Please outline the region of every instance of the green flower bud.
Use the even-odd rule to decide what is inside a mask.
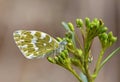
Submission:
[[[47,60],[50,62],[55,64],[56,62],[53,58],[49,57],[47,57]]]
[[[67,36],[67,38],[65,38],[67,42],[67,43],[71,42],[71,38],[70,40]]]
[[[108,37],[107,33],[103,33],[99,35],[99,38],[101,42],[102,46],[102,47],[106,47],[106,46],[108,42]]]
[[[108,37],[107,33],[103,33],[100,35],[100,39],[103,40],[107,40],[108,38]]]
[[[78,48],[76,53],[81,57],[82,55],[82,50],[79,49]]]
[[[73,49],[74,48],[72,43],[68,43],[67,46],[71,49]]]
[[[62,64],[63,64],[64,60],[59,54],[58,58],[58,62]]]
[[[99,33],[103,33],[107,31],[109,29],[106,27],[100,27]]]
[[[80,63],[79,59],[75,58],[71,58],[71,60],[72,64],[76,66],[80,66],[81,63]]]
[[[96,18],[94,18],[93,22],[99,24],[99,20]]]
[[[86,27],[88,27],[89,29],[90,25],[90,19],[89,18],[85,18],[85,23]]]
[[[82,27],[83,26],[83,22],[82,19],[76,19],[77,28],[78,27]]]
[[[116,43],[117,37],[114,37],[112,32],[109,32],[108,35],[110,45],[112,45],[115,41]]]
[[[96,18],[93,20],[94,26],[94,27],[99,28],[100,24],[99,20]]]
[[[90,23],[89,26],[89,27],[91,31],[95,30],[95,27],[94,29],[92,28],[96,26],[95,25],[94,23]]]
[[[112,37],[111,40],[113,43],[117,41],[117,37]]]
[[[71,31],[74,31],[74,27],[72,23],[70,22],[69,21],[68,26]]]
[[[72,33],[71,32],[67,32],[66,35],[66,37],[70,38],[71,40],[72,38]]]
[[[117,39],[118,38],[113,36],[109,38],[109,43],[110,47],[114,42],[116,42]]]
[[[62,38],[58,37],[57,36],[57,41],[61,42],[62,40]]]
[[[72,46],[72,43],[68,43],[69,46]]]
[[[56,62],[57,64],[59,59],[57,56],[56,56],[55,55],[54,59]]]
[[[68,50],[64,50],[63,52],[64,52],[66,59],[68,56]]]
[[[66,57],[65,53],[63,52],[61,52],[60,55],[64,60]]]
[[[111,32],[108,33],[108,38],[112,38],[113,37],[113,33]]]
[[[64,53],[67,54],[68,54],[68,50],[64,50]]]

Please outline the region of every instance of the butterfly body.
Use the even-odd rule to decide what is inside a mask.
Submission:
[[[50,54],[54,52],[61,52],[59,51],[63,50],[63,48],[65,44],[64,42],[59,42],[55,39],[49,35],[43,32],[38,31],[24,30],[19,30],[17,31],[16,31],[13,33],[14,39],[17,45],[25,57],[29,59],[38,58],[43,57]]]

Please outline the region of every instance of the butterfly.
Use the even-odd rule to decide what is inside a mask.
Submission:
[[[50,54],[55,53],[55,54],[59,53],[63,50],[64,50],[66,43],[66,41],[59,42],[48,34],[40,31],[26,30],[18,30],[13,33],[14,40],[20,50],[25,57],[29,59],[38,58],[39,58],[50,55]]]

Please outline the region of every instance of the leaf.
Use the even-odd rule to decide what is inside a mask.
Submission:
[[[109,61],[107,60],[110,60],[115,54],[116,56],[116,53],[120,52],[120,47],[118,47],[118,48],[113,51],[113,52],[109,54],[101,64],[99,68],[99,71],[104,65],[105,64]]]
[[[83,82],[88,82],[87,78],[81,71],[80,76]]]
[[[64,25],[65,30],[69,31],[67,32],[71,31],[69,28],[67,23],[66,22],[62,22],[63,27]]]

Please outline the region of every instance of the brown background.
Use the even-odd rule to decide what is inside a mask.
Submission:
[[[104,19],[102,20],[106,23],[104,24],[109,27],[109,30],[112,30],[117,37],[118,35],[118,42],[108,51],[111,51],[120,45],[119,42],[120,42],[119,37],[120,39],[119,33],[120,29],[120,0],[0,0],[0,82],[77,82],[76,78],[73,77],[69,72],[58,66],[51,64],[45,59],[33,60],[29,60],[25,59],[18,49],[13,40],[12,34],[15,30],[20,29],[31,29],[43,31],[55,37],[59,36],[62,37],[64,32],[64,29],[62,28],[61,21],[70,21],[74,23],[76,18],[82,18],[89,17],[92,19],[96,17],[99,18]],[[120,73],[119,68],[120,70],[120,55],[118,55],[113,58],[112,58],[101,71],[97,79],[96,78],[96,82],[120,82]],[[95,56],[94,59],[96,59],[96,54],[98,54],[100,45],[95,41],[96,46],[93,46],[92,52],[93,52]]]

